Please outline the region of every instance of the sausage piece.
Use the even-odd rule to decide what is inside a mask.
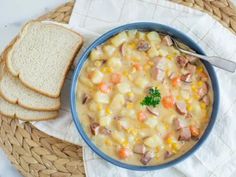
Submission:
[[[155,116],[159,117],[159,112],[158,112],[155,110],[149,107],[146,107],[147,111],[151,114],[155,115]]]
[[[185,103],[181,101],[177,101],[175,104],[176,106],[176,110],[179,114],[184,115],[187,113],[186,104]]]
[[[143,165],[147,165],[149,161],[153,158],[154,158],[154,152],[152,151],[148,151],[144,154],[143,155],[140,160],[140,161]]]
[[[164,159],[170,158],[173,154],[172,152],[168,151],[166,151],[164,155]]]
[[[163,82],[165,75],[165,71],[159,68],[155,67],[153,70],[152,74],[152,78],[155,80],[162,82]]]
[[[188,74],[185,74],[180,77],[181,81],[188,83],[191,83],[192,81],[192,77],[191,79],[192,75],[191,73],[186,73]]]
[[[188,55],[186,55],[186,59],[191,63],[195,63],[196,62],[198,58],[194,56]]]
[[[85,92],[82,96],[82,104],[86,104],[91,100],[91,96],[90,98],[89,95],[88,96]]]
[[[181,128],[180,131],[179,140],[182,141],[186,141],[190,140],[191,136],[191,132],[189,127],[183,127],[185,128]]]
[[[208,95],[204,95],[201,99],[201,101],[202,101],[207,105],[211,104],[210,103],[210,99]]]
[[[133,150],[134,153],[140,154],[144,154],[146,151],[146,147],[142,144],[135,144]]]
[[[112,131],[111,130],[106,128],[107,127],[101,126],[99,129],[99,133],[106,135],[111,135]]]
[[[209,89],[208,90],[208,85],[205,81],[199,90],[198,89],[198,94],[200,98],[204,98],[202,97],[207,94]]]
[[[99,131],[100,125],[98,123],[94,122],[90,124],[90,128],[92,135],[97,135]]]
[[[137,47],[138,50],[140,51],[144,51],[144,52],[150,49],[151,47],[149,43],[147,41],[143,40],[139,40]]]
[[[176,118],[173,120],[173,124],[176,130],[181,130],[179,129],[183,128],[187,126],[187,123],[185,119]]]
[[[185,58],[187,57],[181,56],[177,56],[176,58],[177,62],[181,68],[185,67],[188,62],[189,61]]]
[[[195,73],[196,69],[196,66],[192,64],[188,63],[186,66],[186,70],[190,71],[188,72],[192,74]]]
[[[170,36],[168,35],[166,35],[163,39],[163,40],[168,46],[172,46],[173,44],[173,42]]]

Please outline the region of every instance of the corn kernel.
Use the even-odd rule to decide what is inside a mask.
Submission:
[[[155,149],[156,152],[159,152],[160,150],[159,146],[158,148],[157,146]]]
[[[172,149],[175,153],[176,152],[180,149],[180,145],[179,144],[174,142],[173,144],[172,142]]]
[[[140,138],[136,138],[135,140],[137,144],[140,143],[142,143],[142,139]]]
[[[110,115],[111,113],[112,115],[112,112],[110,108],[108,106],[106,109],[106,113]]]
[[[166,58],[169,60],[173,60],[173,56],[169,55],[168,54]]]
[[[187,110],[190,111],[192,110],[192,107],[189,103],[187,106]]]
[[[147,65],[154,66],[154,62],[152,61],[148,61],[147,63],[149,64]]]
[[[111,67],[103,67],[105,68],[101,68],[101,72],[105,73],[109,73],[108,74],[114,71],[113,70]]]
[[[199,100],[199,95],[198,94],[194,94],[193,96],[195,100]]]
[[[203,82],[202,81],[198,81],[197,84],[198,88],[199,87],[203,86]]]
[[[129,72],[128,74],[128,71],[123,71],[123,75],[126,76],[128,76]]]
[[[112,145],[112,141],[110,139],[106,139],[105,142],[106,145],[111,146]]]
[[[129,109],[133,109],[133,103],[127,103],[126,107]]]
[[[108,67],[107,72],[109,73],[113,72],[113,69],[110,67]]]
[[[146,64],[145,63],[144,68],[145,71],[150,70],[151,66],[150,68],[150,65]]]
[[[97,107],[100,112],[102,109],[102,105],[100,104],[98,104]]]
[[[131,97],[135,96],[134,95],[134,93],[132,92],[128,92],[128,96]]]
[[[94,64],[96,67],[100,67],[102,64],[102,62],[100,61],[95,61]]]
[[[131,134],[135,136],[136,134],[137,136],[137,132],[138,133],[136,129],[132,128],[128,128],[127,130],[128,134]]]
[[[203,71],[203,67],[198,67],[197,70],[198,72],[202,72]]]
[[[169,128],[169,125],[167,123],[163,123],[165,131],[166,130],[170,129]]]
[[[124,141],[122,144],[123,147],[128,147],[129,146],[129,142],[128,141]]]
[[[172,137],[168,137],[166,141],[168,145],[169,144],[172,144],[173,142],[173,138]]]
[[[202,109],[206,109],[206,104],[202,102],[201,101],[200,106]]]
[[[176,98],[177,100],[181,100],[181,96],[179,94]]]
[[[129,44],[129,46],[131,49],[135,49],[136,48],[136,44],[133,42]]]

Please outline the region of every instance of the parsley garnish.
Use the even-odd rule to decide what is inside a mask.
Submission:
[[[156,107],[156,105],[158,105],[160,103],[161,97],[159,90],[156,88],[150,88],[149,91],[149,95],[145,97],[141,103],[141,105],[145,106],[149,106]]]

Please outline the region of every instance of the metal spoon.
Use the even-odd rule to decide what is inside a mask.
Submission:
[[[214,56],[206,56],[194,53],[194,51],[190,49],[186,46],[183,44],[172,38],[171,38],[176,48],[183,53],[197,57],[207,61],[213,65],[224,70],[234,73],[236,69],[236,63],[232,61],[228,60],[225,59],[220,57]],[[183,47],[185,48],[187,49],[183,49]]]

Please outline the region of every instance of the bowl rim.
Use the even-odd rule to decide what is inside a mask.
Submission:
[[[82,138],[90,148],[94,152],[99,156],[112,164],[126,169],[140,171],[145,171],[156,170],[166,168],[174,165],[184,160],[195,152],[205,141],[209,135],[215,123],[219,105],[219,87],[217,78],[213,67],[206,61],[202,61],[210,77],[212,83],[213,93],[213,99],[214,99],[211,116],[210,120],[203,134],[196,144],[190,149],[186,152],[175,159],[169,161],[161,164],[146,166],[134,165],[123,162],[115,159],[109,156],[100,150],[89,138],[83,128],[79,120],[79,115],[77,114],[76,101],[76,95],[78,79],[79,75],[84,63],[87,59],[89,54],[92,49],[105,42],[110,38],[118,33],[122,31],[134,29],[151,31],[152,30],[159,32],[165,33],[175,37],[179,39],[184,43],[197,52],[197,53],[205,55],[202,49],[189,37],[183,33],[169,26],[157,23],[149,22],[137,22],[135,23],[131,23],[120,26],[110,30],[99,37],[91,44],[87,48],[81,56],[75,70],[73,74],[72,82],[70,92],[70,106],[72,117],[78,131]]]

